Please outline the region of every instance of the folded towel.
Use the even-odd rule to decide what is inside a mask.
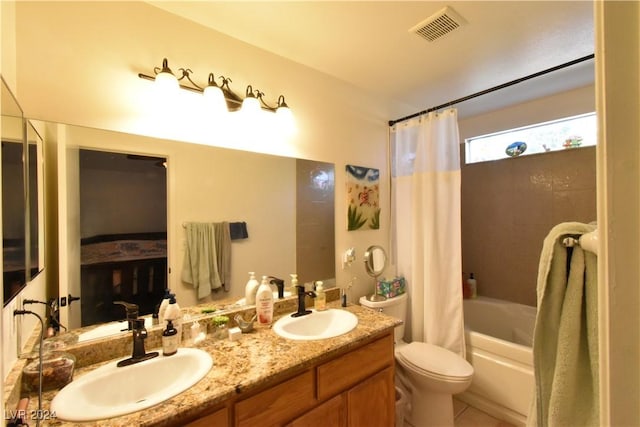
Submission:
[[[579,247],[567,248],[562,243],[563,237],[580,235],[593,231],[596,226],[571,222],[556,225],[544,240],[540,261],[537,286],[538,308],[534,333],[533,353],[534,357],[535,392],[527,422],[528,426],[566,426],[570,425],[599,426],[599,406],[597,290],[597,256]]]
[[[231,240],[235,240],[248,238],[247,226],[246,222],[233,222],[229,224],[230,232],[230,236]]]

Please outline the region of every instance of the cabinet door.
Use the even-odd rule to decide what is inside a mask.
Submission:
[[[225,427],[229,425],[228,418],[228,410],[226,407],[203,417],[186,425],[186,427]]]
[[[377,372],[388,366],[394,366],[394,352],[393,335],[392,333],[373,342],[321,365],[317,368],[318,398],[322,400],[333,396],[346,390],[370,377]]]
[[[286,427],[346,427],[346,394],[341,394],[327,401],[288,424]]]
[[[239,427],[250,427],[281,426],[309,410],[317,404],[315,397],[315,377],[312,371],[308,371],[250,397],[235,404],[235,425]]]
[[[395,402],[394,373],[393,368],[389,367],[359,384],[351,389],[347,393],[347,418],[349,427],[386,427],[393,426],[395,422]]]

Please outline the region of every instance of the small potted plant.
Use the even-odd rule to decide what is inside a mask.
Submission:
[[[229,316],[219,315],[210,319],[209,326],[209,330],[212,335],[217,339],[222,339],[228,337],[228,330]]]

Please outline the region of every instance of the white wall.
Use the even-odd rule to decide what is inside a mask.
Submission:
[[[598,189],[598,219],[602,237],[599,256],[599,307],[601,406],[601,425],[628,426],[640,424],[640,364],[640,289],[638,285],[640,281],[640,169],[640,69],[640,2],[626,2],[596,1],[595,6],[596,36],[596,92],[599,121],[599,143],[597,155]]]
[[[522,103],[498,110],[462,119],[459,122],[460,139],[462,143],[468,138],[558,119],[588,113],[595,112],[595,88],[593,84],[583,87]]]

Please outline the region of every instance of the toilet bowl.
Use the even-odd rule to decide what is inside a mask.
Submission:
[[[394,332],[395,342],[396,376],[396,383],[407,395],[409,402],[405,409],[404,419],[411,425],[418,427],[441,426],[453,426],[453,404],[452,395],[463,392],[470,386],[473,375],[473,367],[464,359],[458,355],[444,348],[431,344],[420,342],[405,343],[402,339],[404,332],[404,324],[397,327]],[[370,301],[365,297],[360,298],[360,304],[365,307],[376,310],[400,319],[404,321],[406,315],[407,295],[403,294],[383,301]]]

